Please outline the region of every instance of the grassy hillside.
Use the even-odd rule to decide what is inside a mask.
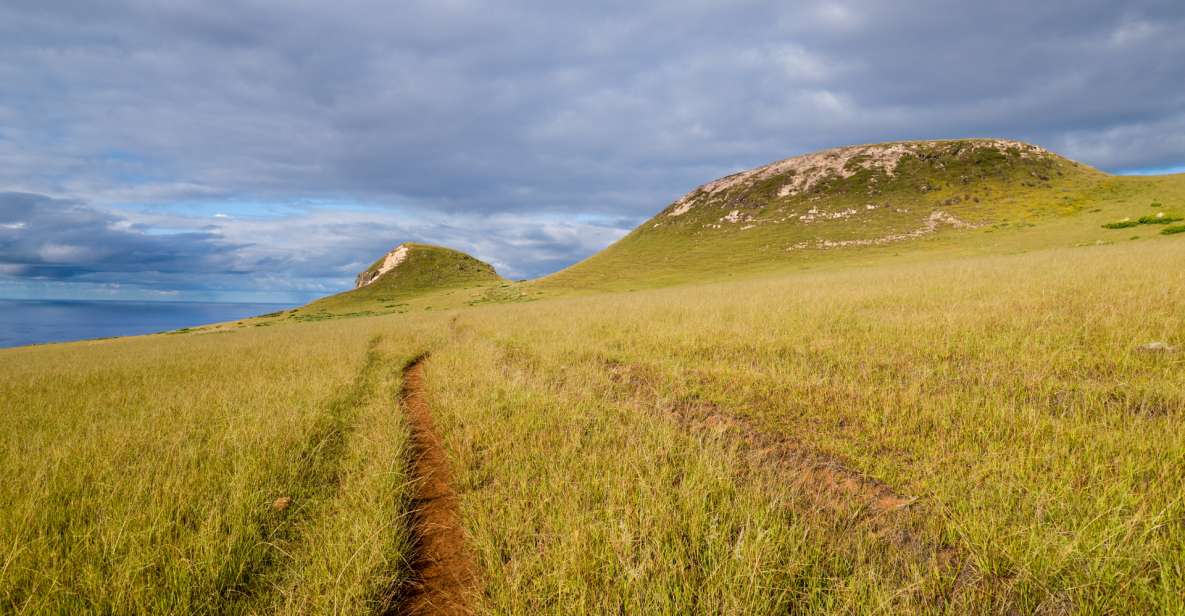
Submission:
[[[358,275],[359,286],[365,279],[371,282],[354,289],[318,300],[298,310],[290,311],[283,316],[298,320],[317,320],[341,315],[357,316],[406,311],[413,307],[456,307],[480,297],[484,291],[505,282],[490,265],[461,252],[443,247],[405,242]],[[391,255],[404,251],[391,261],[396,262],[389,271],[382,272],[384,263]]]
[[[961,140],[853,146],[792,158],[706,184],[682,197],[609,248],[565,270],[526,285],[529,294],[593,290],[626,290],[797,269],[883,263],[886,259],[985,254],[1120,240],[1155,235],[1162,228],[1148,225],[1121,232],[1101,228],[1102,224],[1153,214],[1157,202],[1177,216],[1185,214],[1185,175],[1151,178],[1113,177],[1028,144],[996,140]]]

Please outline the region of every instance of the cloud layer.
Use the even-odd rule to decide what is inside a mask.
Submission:
[[[805,151],[844,144],[895,139],[990,136],[1026,139],[1108,170],[1181,166],[1185,158],[1185,6],[1176,0],[1119,3],[1089,0],[1046,2],[712,2],[596,3],[596,7],[537,1],[317,2],[259,0],[237,4],[18,0],[0,8],[0,191],[41,195],[36,210],[74,212],[49,226],[3,229],[6,277],[69,280],[110,277],[126,284],[164,285],[183,263],[210,288],[247,288],[262,283],[315,292],[350,278],[342,269],[406,239],[449,241],[497,262],[512,276],[539,275],[585,256],[695,185],[724,174]],[[299,210],[261,217],[235,203],[301,204]],[[310,254],[308,233],[327,230],[336,243]],[[137,277],[136,261],[110,252],[127,241],[126,254],[145,254],[143,279]],[[194,204],[230,210],[229,220],[196,215]],[[93,244],[64,242],[85,237],[101,223]],[[79,249],[53,252],[55,243]]]

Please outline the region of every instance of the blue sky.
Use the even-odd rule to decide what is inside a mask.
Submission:
[[[349,287],[356,271],[402,240],[441,243],[472,253],[513,278],[544,275],[594,253],[696,185],[731,172],[820,148],[885,140],[992,136],[1027,140],[1114,173],[1185,169],[1185,4],[1174,1],[943,2],[925,1],[676,2],[571,4],[530,1],[338,2],[272,1],[188,3],[16,0],[0,5],[0,285],[0,297],[172,299],[299,302]]]

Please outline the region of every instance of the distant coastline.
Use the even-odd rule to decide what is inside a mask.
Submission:
[[[244,318],[291,307],[285,303],[234,303],[174,301],[64,300],[0,299],[0,348],[155,333]]]

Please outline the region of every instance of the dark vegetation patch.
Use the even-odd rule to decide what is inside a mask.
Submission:
[[[1181,217],[1171,216],[1160,213],[1156,215],[1149,215],[1143,216],[1138,219],[1139,224],[1168,224],[1183,220]]]

